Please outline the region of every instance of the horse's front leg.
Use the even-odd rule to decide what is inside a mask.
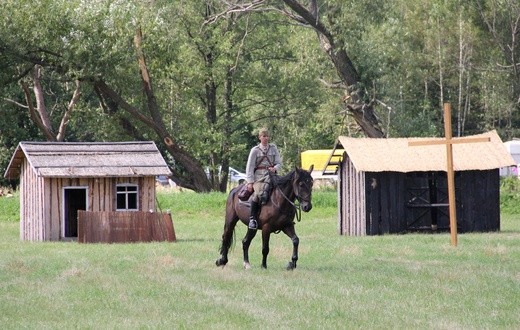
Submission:
[[[251,268],[249,260],[248,250],[253,239],[256,235],[256,229],[248,229],[246,235],[242,241],[243,247],[243,264],[245,269],[247,269]]]
[[[264,269],[267,269],[267,257],[269,253],[269,244],[271,231],[269,226],[268,225],[264,225],[262,229],[262,263],[261,267]]]
[[[298,253],[299,239],[295,232],[294,225],[291,225],[283,229],[283,232],[292,240],[293,246],[293,252],[291,261],[289,262],[287,266],[287,270],[292,270],[297,267]]]

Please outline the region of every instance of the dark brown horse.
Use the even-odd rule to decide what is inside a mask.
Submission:
[[[313,180],[310,174],[313,169],[313,165],[308,171],[297,168],[286,175],[282,177],[273,176],[271,180],[273,187],[270,199],[261,209],[258,219],[258,229],[254,230],[248,229],[246,235],[242,241],[243,249],[243,262],[246,269],[250,268],[248,249],[258,230],[262,231],[262,268],[267,268],[267,258],[269,251],[269,242],[271,233],[282,231],[292,240],[293,246],[292,260],[288,263],[287,270],[295,269],[298,258],[298,251],[299,239],[295,232],[294,223],[295,215],[300,221],[301,211],[308,212],[313,208],[311,204]],[[250,214],[250,204],[239,200],[237,195],[242,186],[239,186],[231,191],[227,199],[224,230],[220,250],[221,256],[216,262],[216,266],[225,266],[228,261],[228,253],[232,243],[236,223],[240,220],[247,226]]]

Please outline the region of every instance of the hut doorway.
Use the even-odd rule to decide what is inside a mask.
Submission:
[[[63,194],[64,196],[64,206],[63,233],[63,238],[76,238],[78,235],[78,210],[87,210],[87,187],[66,187]]]
[[[445,231],[449,230],[448,195],[447,176],[445,172],[435,171],[430,172],[411,172],[406,174],[407,200],[406,206],[407,208],[407,224],[406,231],[438,230]]]

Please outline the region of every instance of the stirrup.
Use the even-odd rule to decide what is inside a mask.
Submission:
[[[255,219],[251,218],[249,222],[248,227],[249,229],[256,230],[258,227],[257,221]]]

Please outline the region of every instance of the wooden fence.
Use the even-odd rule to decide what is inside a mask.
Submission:
[[[104,211],[98,212],[78,211],[78,243],[97,243],[101,242],[106,243],[143,242],[160,241],[167,241],[172,242],[176,241],[175,231],[170,213],[144,212],[137,211],[133,212],[114,212]]]

